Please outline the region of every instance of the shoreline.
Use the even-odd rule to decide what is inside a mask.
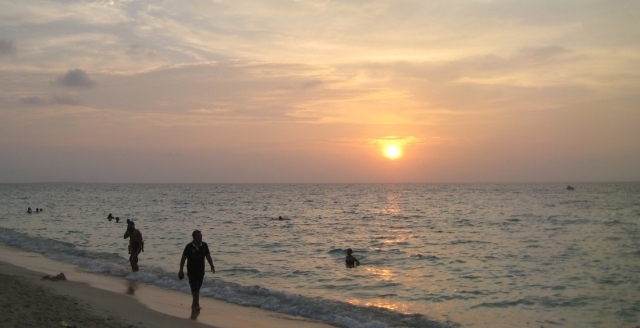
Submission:
[[[190,312],[191,295],[121,278],[81,272],[73,265],[50,260],[38,253],[29,252],[0,243],[0,279],[3,284],[15,285],[20,288],[10,296],[18,299],[14,302],[29,304],[35,294],[38,299],[38,306],[28,307],[29,317],[55,317],[65,321],[64,316],[78,318],[64,322],[70,327],[79,324],[78,320],[83,320],[82,327],[99,327],[106,322],[113,327],[184,327],[203,328],[207,327],[228,328],[254,327],[259,328],[274,328],[293,325],[304,328],[331,328],[335,326],[305,318],[239,305],[204,297],[200,299],[202,309],[199,314]],[[8,326],[30,327],[22,321],[26,310],[10,307],[0,307],[0,315]],[[55,276],[62,272],[66,275],[67,281],[41,280],[44,275]],[[65,324],[59,322],[51,322],[51,326],[60,326]],[[59,304],[65,303],[64,311],[60,311]],[[19,292],[21,290],[30,291],[36,293]],[[9,292],[2,290],[0,296]],[[92,326],[91,322],[101,323]]]

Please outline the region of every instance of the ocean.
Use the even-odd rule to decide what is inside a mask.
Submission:
[[[320,320],[336,326],[353,328],[418,327],[635,327],[640,325],[640,183],[577,183],[574,191],[559,183],[497,184],[56,184],[0,184],[0,243],[43,254],[47,258],[76,265],[82,271],[128,279],[189,293],[188,283],[176,279],[181,255],[194,229],[199,229],[210,248],[216,269],[214,276],[207,272],[201,295],[238,304]],[[140,256],[140,273],[131,272],[127,251],[128,240],[123,239],[127,219],[133,220],[145,239],[145,250]],[[352,270],[344,266],[347,247],[362,264]],[[107,220],[108,213],[120,218],[120,223]]]

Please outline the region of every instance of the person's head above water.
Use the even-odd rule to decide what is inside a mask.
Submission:
[[[347,255],[351,255],[352,254],[352,250],[353,249],[349,248],[345,251],[347,251]]]

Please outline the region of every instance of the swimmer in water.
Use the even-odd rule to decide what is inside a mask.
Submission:
[[[351,248],[348,248],[347,251],[347,255],[345,260],[346,266],[346,267],[351,268],[353,268],[360,265],[360,263],[357,258],[356,258],[352,255],[352,251],[353,252]]]

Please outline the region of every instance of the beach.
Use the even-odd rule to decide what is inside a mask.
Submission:
[[[190,309],[191,295],[117,278],[81,272],[70,265],[49,260],[38,254],[24,251],[0,244],[0,327],[110,327],[119,328],[146,327],[150,328],[189,327],[217,327],[224,328],[247,327],[270,328],[289,326],[308,328],[328,328],[332,326],[302,318],[249,307],[240,306],[213,299],[201,299],[202,310],[198,313],[192,313]],[[67,280],[42,279],[45,275],[55,276],[63,272]]]

